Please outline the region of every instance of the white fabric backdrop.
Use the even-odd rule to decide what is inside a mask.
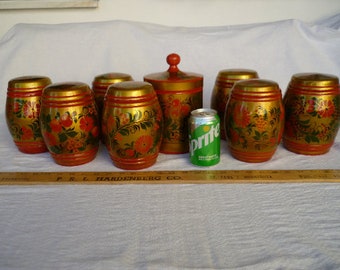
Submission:
[[[340,187],[336,184],[228,185],[136,185],[108,186],[0,186],[0,269],[231,269],[340,269]],[[23,75],[48,75],[54,82],[69,81],[82,81],[90,85],[95,75],[113,71],[130,73],[136,81],[150,73],[164,71],[168,68],[165,59],[169,53],[175,52],[181,55],[180,70],[204,74],[204,105],[209,107],[211,91],[218,71],[227,68],[249,68],[257,70],[261,78],[277,81],[284,92],[292,74],[302,72],[319,72],[340,75],[340,16],[335,16],[311,26],[295,19],[262,24],[196,28],[172,27],[124,21],[52,25],[38,25],[20,24],[13,27],[0,41],[0,83],[2,91],[0,102],[5,105],[7,82],[12,78]],[[3,109],[0,124],[0,171],[117,171],[103,146],[93,162],[81,166],[65,167],[56,165],[48,154],[26,155],[18,152],[7,130]],[[250,164],[234,160],[222,144],[221,162],[212,169],[304,169],[327,168],[339,169],[340,144],[339,137],[329,153],[323,156],[309,157],[293,154],[280,147],[271,161],[259,164]],[[193,170],[198,169],[189,163],[187,155],[160,155],[157,162],[150,170]]]

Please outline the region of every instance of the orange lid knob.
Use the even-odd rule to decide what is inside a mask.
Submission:
[[[179,70],[177,66],[180,62],[180,56],[177,54],[173,53],[169,55],[168,55],[166,59],[168,64],[170,65],[169,69],[168,70],[169,73],[177,73]]]

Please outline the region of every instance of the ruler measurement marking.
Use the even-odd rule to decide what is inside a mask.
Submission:
[[[340,170],[328,169],[330,170],[223,170],[211,171],[213,170],[183,171],[163,171],[105,172],[0,172],[0,185],[23,185],[46,184],[190,184],[237,183],[281,183],[330,182],[340,182]]]

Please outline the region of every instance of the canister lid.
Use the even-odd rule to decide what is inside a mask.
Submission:
[[[191,89],[198,88],[203,86],[203,76],[200,74],[189,72],[184,72],[180,71],[178,67],[177,67],[180,62],[180,57],[177,53],[173,53],[167,56],[166,60],[169,65],[168,71],[157,73],[155,73],[144,76],[144,80],[152,84],[156,91],[159,90],[186,90]]]
[[[338,86],[339,84],[339,80],[337,76],[329,74],[315,73],[297,73],[299,74],[294,74],[291,79],[290,84],[294,85],[298,85],[308,87],[331,87]]]
[[[62,83],[57,83],[51,84],[44,88],[43,93],[43,98],[53,99],[57,99],[68,98],[75,99],[80,98],[85,95],[92,95],[92,91],[86,83],[78,82],[60,82]]]
[[[256,94],[263,93],[263,94],[270,93],[278,91],[281,91],[278,84],[275,82],[270,80],[260,79],[251,79],[247,80],[241,80],[235,83],[233,88],[232,93],[237,90],[242,90],[243,92],[247,92],[247,94],[252,94],[252,93]]]
[[[107,92],[107,96],[122,97],[129,97],[134,98],[143,96],[156,93],[155,92],[153,87],[150,83],[146,82],[138,81],[123,81],[125,82],[121,82],[113,84],[109,86]]]
[[[124,81],[131,81],[132,79],[131,75],[124,73],[114,72],[110,72],[112,73],[107,73],[98,75],[94,78],[93,85],[94,87],[99,86],[103,86],[101,85],[107,86],[112,84],[117,83]]]
[[[59,107],[78,106],[86,104],[93,101],[94,103],[94,96],[93,92],[87,84],[82,82],[62,82],[58,83],[51,84],[44,88],[42,94],[42,103],[45,106],[55,106]]]
[[[8,83],[8,88],[11,89],[29,89],[42,88],[52,83],[49,77],[32,75],[33,76],[24,76],[18,77],[11,79]]]
[[[247,69],[225,69],[220,71],[219,71],[217,79],[218,79],[218,81],[234,82],[240,80],[250,79],[254,78],[258,78],[258,74],[255,70]]]

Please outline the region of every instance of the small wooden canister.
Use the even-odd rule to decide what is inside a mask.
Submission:
[[[161,109],[155,92],[151,84],[145,82],[127,81],[111,85],[108,89],[104,99],[104,106],[102,122],[106,123],[105,139],[106,146],[114,165],[119,168],[129,170],[136,170],[146,168],[151,166],[156,162],[159,152],[162,136],[163,121]]]
[[[284,104],[286,112],[285,123],[285,129],[283,137],[283,144],[287,150],[300,154],[311,155],[320,155],[328,152],[333,144],[339,128],[340,120],[340,96],[339,81],[338,77],[329,74],[309,73],[300,73],[292,76],[284,98]]]
[[[176,54],[171,54],[167,56],[167,63],[170,65],[169,69],[165,72],[151,74],[144,76],[144,81],[151,83],[156,91],[163,112],[164,122],[163,138],[160,151],[167,154],[177,154],[190,152],[189,151],[188,123],[191,111],[202,107],[203,85],[203,76],[195,73],[186,73],[179,70],[177,66],[180,62],[180,57]]]
[[[42,99],[42,104],[40,118],[40,123],[44,140],[52,157],[57,164],[68,166],[74,166],[84,164],[93,160],[97,154],[99,143],[99,124],[98,115],[93,92],[87,84],[79,82],[66,82],[62,83],[51,84],[43,90]]]
[[[242,80],[249,79],[258,78],[258,75],[256,71],[248,69],[224,69],[219,72],[216,78],[214,87],[212,92],[211,101],[211,108],[216,110],[221,120],[221,123],[224,123],[224,119],[226,106],[229,98],[230,92],[235,82]],[[220,129],[221,139],[225,140],[226,136],[225,132],[224,125],[221,125],[221,131]]]
[[[271,159],[277,148],[282,136],[284,124],[284,111],[281,91],[277,83],[269,80],[251,79],[236,82],[233,87],[226,110],[225,121],[225,127],[227,139],[227,144],[231,153],[236,159],[247,162],[263,162]]]
[[[6,103],[6,119],[8,128],[17,147],[21,152],[30,154],[46,152],[47,150],[41,132],[39,121],[39,116],[41,104],[41,96],[43,88],[51,83],[51,81],[48,77],[42,76],[23,76],[12,79],[8,83],[8,87]]]

